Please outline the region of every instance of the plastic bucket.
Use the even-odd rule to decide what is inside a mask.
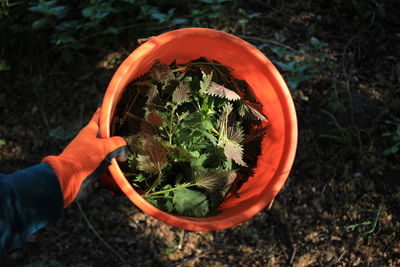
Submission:
[[[254,176],[241,186],[238,192],[240,197],[227,197],[218,209],[219,213],[213,216],[198,218],[175,215],[164,212],[153,206],[139,195],[124,176],[115,159],[109,168],[114,181],[125,195],[141,210],[157,219],[170,225],[188,230],[201,231],[224,229],[237,225],[254,216],[273,200],[284,184],[288,176],[294,160],[297,144],[297,120],[294,105],[289,91],[281,75],[271,62],[257,49],[243,40],[232,35],[216,30],[201,28],[186,28],[165,33],[155,37],[140,46],[125,59],[114,75],[108,87],[103,100],[100,121],[100,137],[110,137],[110,123],[117,104],[128,83],[147,71],[156,59],[168,64],[175,60],[179,63],[184,63],[202,57],[215,60],[232,68],[234,77],[247,81],[264,108],[263,112],[269,119],[271,126],[262,141],[262,150]]]

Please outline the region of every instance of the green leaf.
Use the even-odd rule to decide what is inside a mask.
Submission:
[[[93,16],[96,12],[97,11],[93,8],[95,7],[86,7],[88,8],[84,8],[81,13],[82,15],[83,16],[89,18]]]
[[[38,29],[42,27],[46,24],[47,20],[47,17],[45,17],[34,21],[32,24],[32,28],[34,29]]]
[[[174,208],[174,206],[173,201],[169,200],[167,200],[165,204],[165,208],[166,208],[168,212],[173,212]]]
[[[310,42],[313,47],[317,49],[327,46],[328,44],[324,42],[319,41],[316,37],[311,37]]]
[[[210,87],[213,74],[212,73],[208,74],[207,74],[202,71],[202,80],[200,80],[200,88],[199,93],[201,94],[205,94],[208,90],[209,86]]]
[[[216,137],[212,134],[206,131],[202,131],[203,135],[213,144],[216,145],[218,141],[217,137]]]
[[[183,126],[188,127],[194,127],[194,126],[202,124],[203,120],[203,114],[200,112],[192,112],[194,113],[190,113],[184,121],[183,124]]]
[[[192,160],[192,156],[191,153],[184,148],[180,146],[172,146],[168,147],[168,153],[170,157],[174,160],[184,162],[189,162]]]
[[[173,201],[175,210],[180,214],[190,216],[201,217],[206,216],[209,211],[209,204],[206,194],[186,188],[182,188],[175,191]]]
[[[11,69],[10,67],[5,60],[0,59],[0,72],[5,71],[7,71]]]
[[[76,42],[76,39],[67,32],[57,32],[53,34],[51,42],[57,45],[72,43]]]
[[[178,122],[179,122],[185,119],[190,113],[187,111],[179,115],[177,113],[178,118]]]
[[[195,168],[202,167],[203,167],[203,164],[207,159],[209,155],[207,154],[199,154],[198,156],[194,158],[191,162],[191,166]],[[200,152],[194,151],[198,153]]]
[[[5,140],[1,139],[0,140],[0,147],[6,144]]]
[[[145,180],[146,179],[144,175],[141,173],[138,174],[138,176],[137,174],[133,180],[135,182],[141,182]]]
[[[149,203],[158,208],[160,208],[159,203],[158,204],[159,199],[149,198],[147,199],[146,199]]]
[[[203,120],[202,122],[202,126],[205,130],[210,131],[212,131],[210,130],[214,128],[214,127],[211,121],[207,120]]]

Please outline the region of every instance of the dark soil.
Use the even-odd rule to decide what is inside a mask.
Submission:
[[[383,157],[382,152],[394,144],[381,134],[396,129],[384,122],[400,115],[400,26],[396,1],[356,1],[316,1],[253,1],[241,3],[233,10],[219,28],[245,38],[256,46],[273,41],[289,46],[298,52],[313,36],[329,45],[314,53],[329,54],[331,65],[316,65],[317,72],[311,81],[302,83],[293,93],[299,123],[299,143],[295,163],[287,182],[275,201],[270,211],[264,210],[253,218],[231,229],[212,232],[193,232],[176,229],[158,221],[140,211],[123,196],[115,196],[105,189],[99,189],[81,204],[84,214],[75,203],[65,210],[63,218],[39,231],[27,244],[0,257],[0,266],[171,266],[400,266],[400,153]],[[0,73],[0,122],[0,138],[7,144],[0,146],[1,173],[9,173],[34,165],[47,155],[60,153],[75,133],[84,126],[99,105],[108,83],[120,63],[134,47],[121,47],[109,52],[109,57],[97,58],[72,70],[51,67],[51,62],[34,63],[32,73],[13,71]],[[259,12],[263,15],[241,24],[238,19],[242,11],[248,14]],[[275,56],[267,46],[261,50],[269,57]],[[118,256],[95,235],[100,235],[116,252]],[[385,5],[385,12],[381,13],[374,3]],[[327,135],[340,136],[335,139],[322,137]],[[284,79],[291,74],[282,72]],[[91,226],[85,221],[84,215],[89,219]]]

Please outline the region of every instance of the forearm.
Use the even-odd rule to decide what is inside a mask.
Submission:
[[[60,186],[56,176],[48,164],[44,163],[7,175],[0,174],[0,253],[23,244],[28,236],[40,229],[50,222],[61,217],[63,209],[63,199]]]

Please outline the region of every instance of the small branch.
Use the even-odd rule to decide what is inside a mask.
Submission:
[[[92,225],[90,221],[87,217],[80,204],[77,200],[76,203],[82,215],[88,226],[100,241],[110,250],[123,262],[126,263],[128,263],[118,252],[111,247],[111,245],[105,241],[95,229],[93,225]]]
[[[253,1],[257,2],[262,5],[268,8],[269,8],[274,11],[280,14],[286,16],[290,16],[286,13],[285,13],[282,11],[276,8],[269,5],[263,1],[261,0],[255,0]]]
[[[299,52],[295,49],[289,46],[277,41],[269,39],[262,38],[254,36],[247,36],[239,35],[240,38],[257,41],[261,42],[268,43],[278,46],[280,46],[289,50],[295,53]]]
[[[185,258],[182,259],[180,263],[175,266],[187,266],[186,263],[190,261],[194,261],[204,257],[207,257],[210,252],[208,251],[206,252],[205,252],[201,254],[196,256],[192,256]]]
[[[293,250],[290,261],[290,263],[288,264],[292,265],[293,265],[293,264],[297,250],[296,245],[295,247],[294,245]]]
[[[182,228],[179,234],[178,232],[179,242],[177,247],[180,251],[182,249],[183,245],[184,238],[185,234],[185,230],[183,229]]]
[[[198,184],[194,184],[186,183],[187,184],[183,184],[179,186],[178,186],[168,189],[160,191],[152,192],[154,193],[150,193],[149,194],[150,190],[144,195],[143,196],[144,198],[149,197],[151,197],[155,195],[164,194],[168,192],[174,191],[182,188],[186,188],[188,187],[195,186]]]
[[[141,121],[144,119],[142,118],[141,118],[129,112],[124,113],[129,117],[134,119],[137,120]]]
[[[121,124],[122,126],[125,121],[128,114],[127,114],[131,109],[132,108],[134,103],[136,102],[138,95],[138,90],[136,90],[136,92],[135,96],[131,102],[126,109],[126,111],[123,117],[120,122],[120,126]]]

